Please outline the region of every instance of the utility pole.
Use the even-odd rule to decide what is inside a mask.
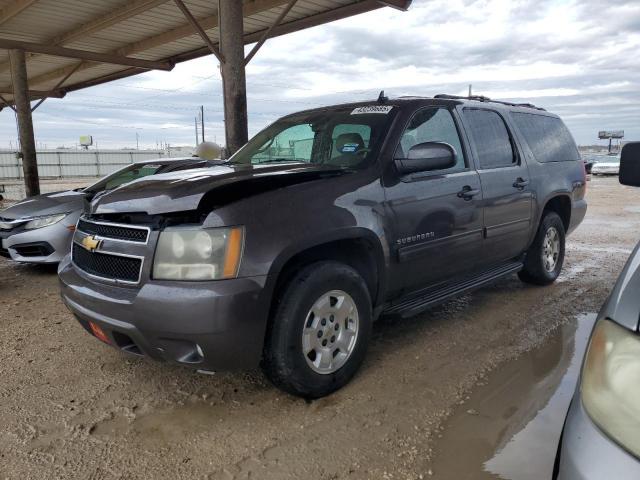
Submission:
[[[26,194],[29,197],[38,195],[40,192],[35,143],[31,108],[28,90],[28,85],[26,63],[24,50],[16,49],[9,50],[14,101],[16,109],[18,127]]]
[[[218,0],[220,51],[224,60],[221,64],[224,102],[226,145],[227,157],[231,156],[248,141],[246,85],[243,31],[243,2],[235,0]]]
[[[204,115],[204,108],[202,104],[200,107],[201,131],[201,135],[202,141],[203,143],[205,140],[205,134]]]
[[[136,150],[139,150],[139,135],[137,131],[136,134]]]
[[[472,94],[472,84],[469,84],[468,93],[468,97],[471,98]]]
[[[198,120],[197,115],[195,118],[194,116],[194,122],[195,132],[196,144],[195,142],[196,148],[199,144],[199,140],[198,125]]]

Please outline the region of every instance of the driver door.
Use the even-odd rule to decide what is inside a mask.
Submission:
[[[404,291],[414,291],[449,279],[474,268],[482,247],[482,218],[480,205],[482,197],[479,175],[470,163],[461,141],[458,128],[452,112],[445,108],[429,107],[416,112],[403,133],[394,158],[404,158],[411,147],[423,142],[445,142],[455,150],[456,165],[450,168],[413,174],[410,178],[399,177],[394,185],[386,186],[387,206],[394,220],[394,236],[392,240],[396,251],[395,281],[401,283]]]

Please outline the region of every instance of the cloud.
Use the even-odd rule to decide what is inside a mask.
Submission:
[[[561,115],[580,144],[595,143],[598,129],[625,129],[628,139],[640,139],[640,18],[640,2],[591,0],[415,0],[409,12],[383,9],[293,34],[269,40],[247,68],[249,127],[251,135],[285,113],[327,104],[374,99],[381,88],[391,95],[432,95],[440,93],[464,94],[471,82],[475,93],[507,100],[534,103]],[[101,147],[133,146],[137,133],[141,145],[155,147],[156,143],[191,144],[195,142],[194,119],[201,104],[205,106],[205,121],[208,139],[224,140],[221,81],[217,64],[212,56],[178,65],[173,72],[152,72],[74,93],[61,100],[49,99],[34,114],[37,141],[48,146],[73,145],[81,134],[93,134]],[[16,136],[12,111],[0,111],[0,146],[7,146]]]

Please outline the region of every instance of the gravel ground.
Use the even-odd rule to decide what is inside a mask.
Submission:
[[[514,276],[406,321],[381,320],[375,327],[370,352],[361,372],[349,386],[327,398],[310,403],[281,393],[266,382],[259,372],[200,375],[182,368],[125,356],[90,337],[64,308],[58,296],[55,269],[18,265],[0,259],[0,478],[52,478],[125,479],[159,478],[220,479],[245,478],[274,479],[399,479],[429,478],[435,452],[448,416],[465,402],[487,375],[499,365],[539,346],[559,327],[573,321],[580,314],[599,310],[637,239],[640,222],[640,190],[620,186],[614,178],[595,178],[588,186],[588,217],[569,239],[564,273],[555,285],[542,288],[525,285]]]

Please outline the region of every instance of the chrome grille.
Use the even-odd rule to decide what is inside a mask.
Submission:
[[[91,275],[105,279],[133,283],[138,283],[140,279],[140,274],[142,266],[142,259],[139,258],[103,253],[96,251],[91,252],[74,242],[72,249],[72,259],[74,264],[80,269]]]
[[[102,223],[89,221],[84,219],[80,219],[77,226],[78,230],[92,235],[96,235],[103,238],[108,238],[116,240],[133,242],[138,243],[146,243],[148,239],[149,231],[148,227],[135,227],[119,224]]]

